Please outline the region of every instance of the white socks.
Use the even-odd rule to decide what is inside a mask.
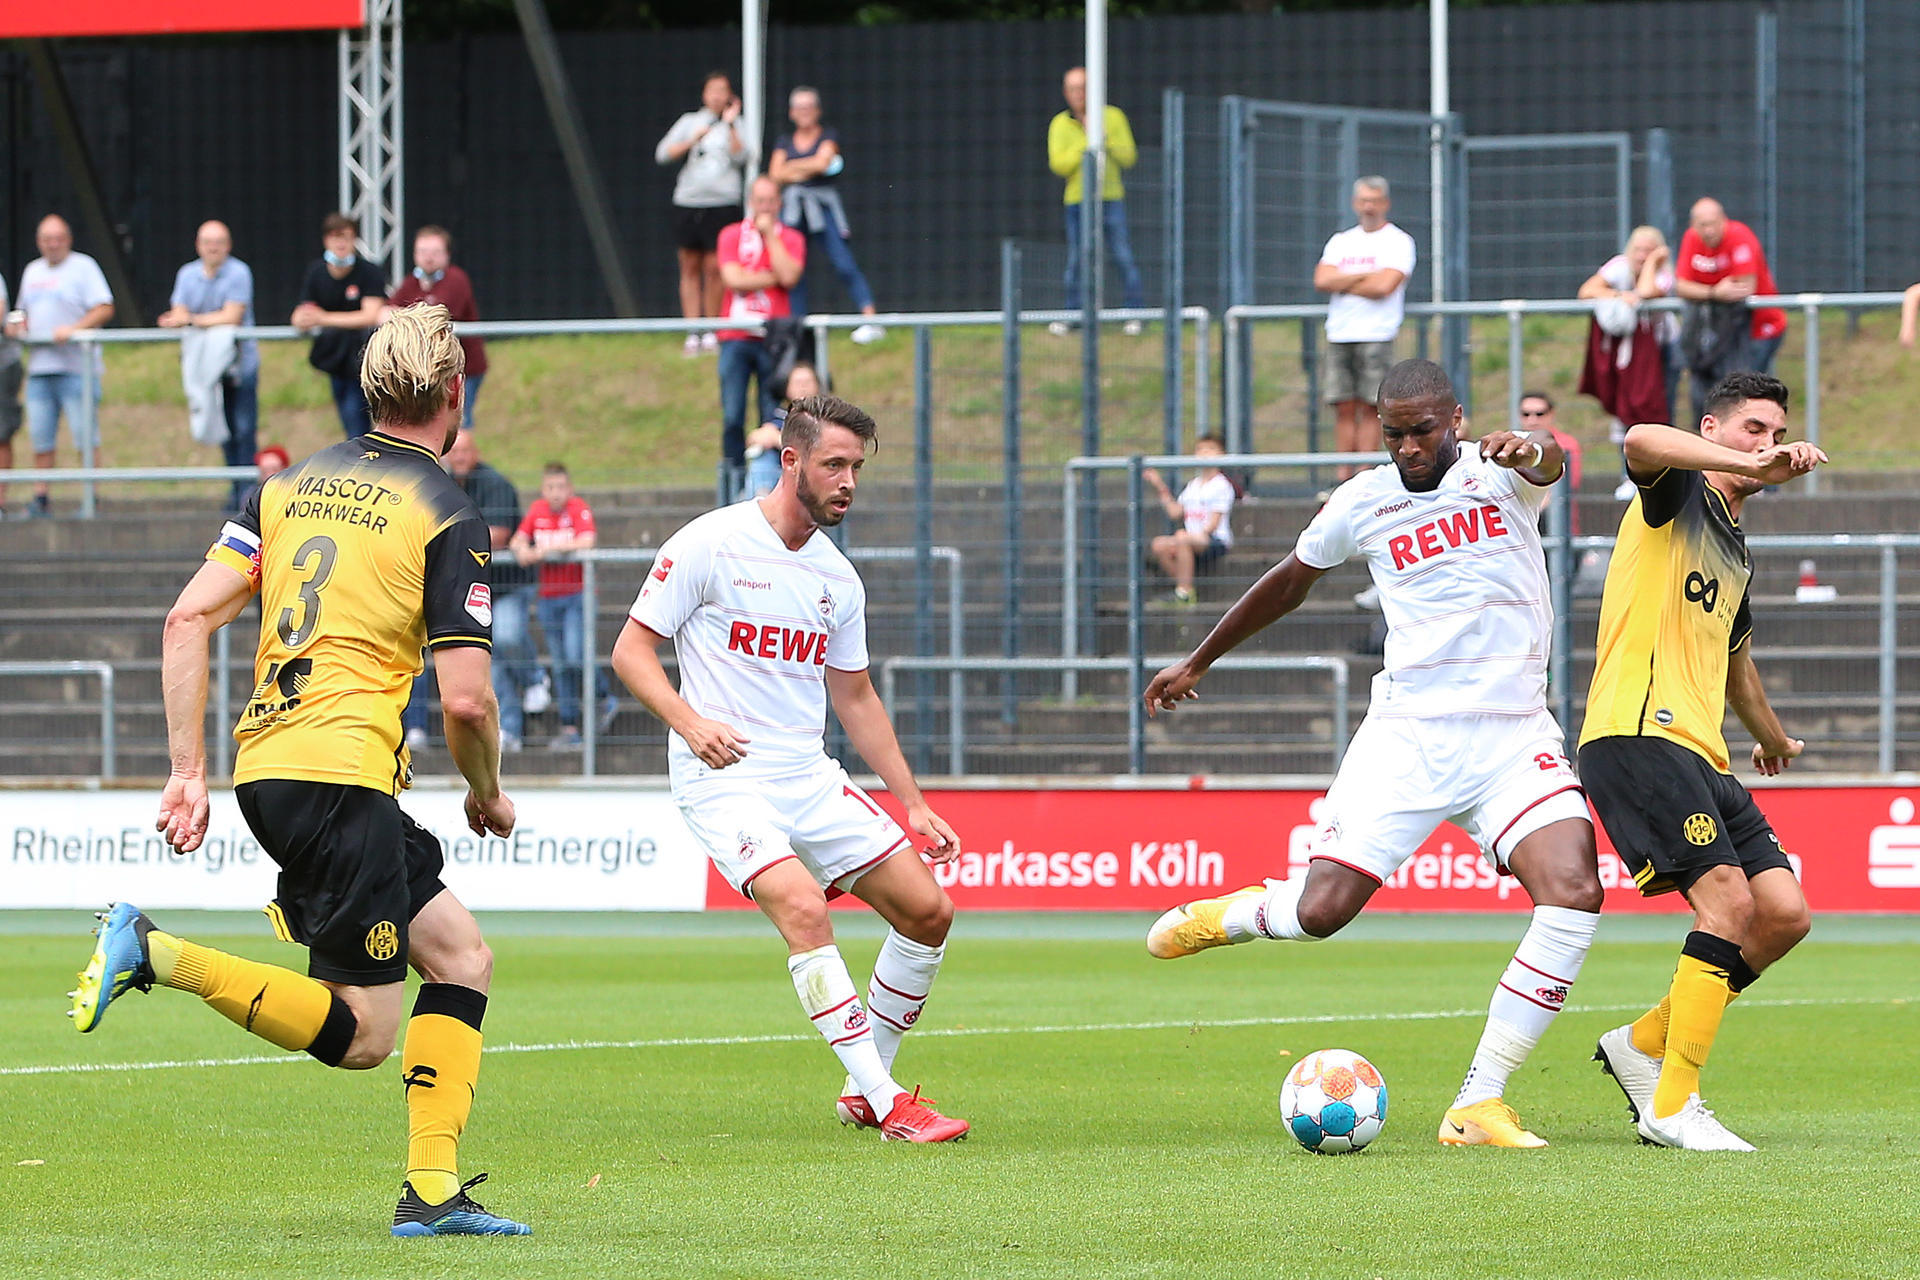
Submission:
[[[1223,916],[1223,927],[1230,944],[1258,938],[1311,941],[1321,940],[1302,929],[1298,916],[1298,904],[1305,887],[1306,879],[1304,870],[1298,877],[1282,880],[1268,880],[1268,892],[1260,897],[1251,897],[1232,903]]]
[[[904,1091],[892,1079],[880,1055],[866,1009],[861,1006],[857,992],[837,947],[832,945],[789,956],[788,967],[803,1009],[842,1061],[855,1088],[866,1097],[878,1117],[885,1118]]]
[[[904,1034],[915,1025],[937,976],[944,953],[944,946],[927,947],[890,930],[875,962],[867,999],[868,1008],[873,1018],[873,1037],[883,1064],[891,1071]]]
[[[1460,1107],[1503,1095],[1510,1074],[1524,1062],[1564,1004],[1595,936],[1599,914],[1541,905],[1533,911],[1532,922],[1492,996],[1487,1024],[1454,1106]]]

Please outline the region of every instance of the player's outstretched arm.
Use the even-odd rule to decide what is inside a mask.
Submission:
[[[163,631],[162,682],[168,730],[170,776],[163,793],[156,827],[174,848],[187,853],[199,847],[208,828],[209,812],[205,776],[204,722],[208,679],[208,642],[211,635],[239,615],[254,591],[251,580],[226,565],[210,561],[202,565],[168,612]]]
[[[450,754],[470,788],[466,803],[468,826],[477,834],[510,835],[516,820],[512,802],[501,790],[498,704],[491,685],[491,650],[474,645],[449,645],[434,650],[434,665],[442,704],[445,733]]]
[[[1267,572],[1234,604],[1191,655],[1155,674],[1143,696],[1150,716],[1162,709],[1172,710],[1180,700],[1198,696],[1193,689],[1213,663],[1259,631],[1298,607],[1326,570],[1307,565],[1291,553],[1280,564]]]
[[[1805,748],[1805,742],[1788,736],[1767,699],[1761,679],[1751,655],[1751,644],[1743,644],[1729,659],[1726,690],[1727,700],[1755,740],[1752,756],[1754,768],[1764,776],[1774,776],[1788,768],[1792,759],[1800,755]]]
[[[1493,432],[1477,441],[1482,458],[1502,467],[1516,471],[1535,486],[1545,487],[1557,482],[1564,470],[1565,458],[1564,450],[1550,432],[1515,432],[1502,430]]]
[[[665,637],[629,617],[611,655],[611,667],[638,701],[684,740],[697,757],[714,769],[724,768],[746,757],[749,739],[729,725],[702,717],[682,698],[666,675],[657,652]]]
[[[888,791],[907,807],[910,828],[935,842],[925,853],[936,863],[949,861],[959,853],[958,835],[927,804],[897,742],[896,734],[867,670],[844,671],[828,666],[825,675],[832,704],[853,746],[884,783]]]
[[[1629,429],[1624,443],[1629,472],[1643,481],[1667,469],[1722,472],[1750,477],[1768,484],[1779,484],[1810,471],[1830,459],[1821,449],[1805,441],[1774,445],[1750,454],[1720,445],[1691,432],[1660,424],[1638,424]]]

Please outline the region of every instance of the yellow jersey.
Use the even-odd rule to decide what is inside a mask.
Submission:
[[[321,450],[256,487],[239,515],[225,525],[206,558],[243,574],[260,597],[261,624],[255,671],[257,683],[237,722],[235,784],[269,778],[361,785],[393,795],[412,782],[400,718],[422,664],[422,647],[491,646],[490,529],[430,449],[377,431]]]
[[[1596,646],[1596,663],[1580,743],[1606,737],[1650,735],[1667,739],[1698,753],[1722,773],[1731,772],[1722,728],[1729,656],[1750,639],[1752,625],[1748,591],[1752,568],[1742,531],[1725,498],[1696,471],[1668,469],[1641,485],[1622,520],[1605,583]]]

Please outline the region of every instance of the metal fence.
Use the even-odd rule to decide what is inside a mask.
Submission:
[[[1084,455],[1083,345],[1045,332],[1071,312],[1025,311],[882,317],[906,339],[877,351],[831,341],[854,318],[816,317],[835,382],[889,425],[842,538],[869,580],[872,646],[880,680],[896,682],[894,709],[915,767],[934,773],[1319,772],[1341,740],[1348,699],[1327,699],[1328,662],[1369,671],[1368,619],[1343,598],[1366,580],[1353,568],[1244,655],[1261,661],[1212,676],[1204,708],[1144,724],[1137,703],[1140,678],[1161,655],[1188,650],[1256,567],[1282,557],[1337,457],[1236,457],[1260,500],[1236,511],[1237,548],[1201,585],[1202,608],[1183,611],[1154,600],[1139,550],[1151,531],[1138,498],[1141,467],[1194,465],[1185,450],[1215,383],[1193,349],[1212,321],[1196,308],[1172,345],[1182,372],[1171,409],[1158,311],[1103,315],[1099,456]],[[55,522],[62,535],[46,562],[0,557],[7,627],[0,656],[105,661],[119,677],[114,755],[124,776],[165,770],[156,655],[160,619],[217,520],[212,505],[150,503],[134,515],[123,501],[105,505],[94,544],[86,522]],[[1919,738],[1912,644],[1901,647],[1899,617],[1913,609],[1912,538],[1820,534],[1789,543],[1755,538],[1756,592],[1790,600],[1799,558],[1811,554],[1843,584],[1839,602],[1769,611],[1759,639],[1763,670],[1782,673],[1782,707],[1825,719],[1865,767],[1911,764]],[[1228,392],[1244,377],[1256,393],[1227,399],[1240,432],[1284,455],[1310,451],[1305,414],[1281,404],[1300,324],[1316,321],[1320,308],[1237,308],[1225,318]],[[1482,405],[1511,404],[1536,360],[1563,368],[1585,337],[1585,304],[1554,301],[1447,305],[1474,325]],[[649,476],[649,489],[609,494],[599,505],[603,542],[645,548],[711,504],[708,471]],[[605,730],[586,722],[589,750],[516,761],[515,772],[655,772],[665,731],[627,703]],[[1816,440],[1821,430],[1820,321],[1829,311],[1893,307],[1900,295],[1793,296],[1794,336],[1781,358],[1806,393],[1794,416]],[[591,565],[589,654],[602,666],[647,554],[630,550]],[[222,631],[209,725],[217,769],[225,766],[233,698],[251,686],[250,643]],[[1571,601],[1570,561],[1555,566],[1571,631],[1556,651],[1556,696],[1583,688],[1592,607]],[[1,707],[14,727],[8,768],[37,771],[25,722],[56,723],[49,705],[73,703],[78,691],[45,685]],[[54,473],[60,482],[228,481],[222,467]],[[493,336],[544,331],[679,334],[685,321],[487,325]],[[890,360],[911,366],[892,399],[863,397],[860,382]],[[71,740],[57,772],[83,772],[83,739],[70,722],[55,732]],[[1912,466],[1903,441],[1893,440],[1885,466]],[[423,772],[451,768],[432,748],[422,754]],[[1132,314],[1148,331],[1129,341],[1118,330]],[[175,339],[174,330],[105,340]]]

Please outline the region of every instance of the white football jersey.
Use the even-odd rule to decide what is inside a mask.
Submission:
[[[1476,444],[1462,440],[1458,459],[1431,493],[1409,493],[1392,463],[1375,467],[1343,483],[1301,535],[1294,551],[1310,567],[1329,569],[1358,554],[1367,558],[1388,626],[1383,669],[1374,679],[1370,715],[1427,716],[1461,713],[1529,715],[1543,709],[1553,620],[1549,583],[1536,521],[1550,490],[1481,458]]]
[[[868,667],[864,587],[853,566],[825,534],[817,532],[797,551],[787,549],[754,499],[703,514],[683,527],[664,543],[628,616],[676,644],[680,695],[702,716],[729,724],[749,739],[743,760],[725,769],[727,777],[787,775],[813,767],[824,758],[825,670],[862,671]],[[669,736],[669,773],[677,781],[709,772],[677,733]]]

